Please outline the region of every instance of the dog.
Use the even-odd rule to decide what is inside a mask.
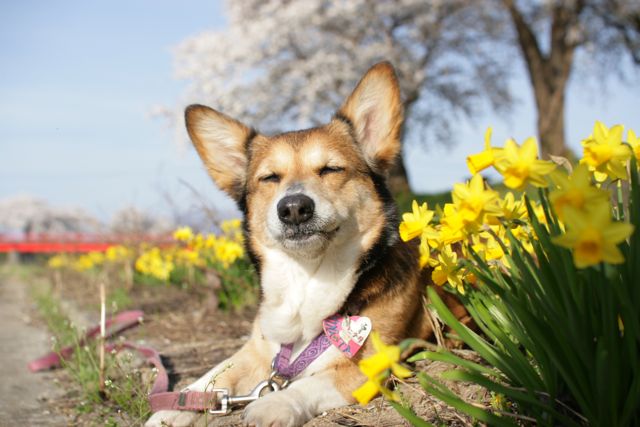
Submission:
[[[248,341],[236,354],[213,369],[186,389],[201,391],[212,388],[228,388],[231,394],[245,395],[270,375],[272,362],[284,344],[292,344],[294,356],[323,333],[325,319],[337,315],[366,317],[385,343],[396,343],[407,337],[429,338],[433,332],[425,305],[425,287],[429,282],[429,272],[420,270],[417,244],[399,240],[397,210],[385,179],[401,148],[400,138],[403,110],[398,82],[392,65],[385,62],[373,65],[327,125],[268,137],[218,111],[199,105],[190,105],[185,112],[188,133],[209,174],[217,186],[233,198],[244,215],[245,242],[247,251],[259,274],[262,294],[260,306]],[[332,344],[283,389],[269,393],[249,404],[244,411],[244,423],[255,426],[299,426],[322,412],[356,402],[351,393],[367,379],[359,372],[358,361],[374,352],[369,338],[356,355],[349,354]],[[162,410],[151,416],[146,426],[189,426],[199,416],[195,412]],[[460,317],[460,304],[448,299]],[[357,333],[366,332],[361,321]]]

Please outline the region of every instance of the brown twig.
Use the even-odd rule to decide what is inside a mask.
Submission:
[[[100,291],[100,305],[101,309],[100,316],[100,328],[99,351],[99,392],[101,396],[105,397],[105,346],[106,324],[106,298],[105,285],[102,280],[99,285]]]

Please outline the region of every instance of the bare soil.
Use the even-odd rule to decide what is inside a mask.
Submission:
[[[194,381],[218,363],[238,350],[247,339],[255,310],[251,309],[234,313],[218,311],[212,290],[204,287],[193,289],[179,289],[173,286],[134,286],[129,293],[133,303],[130,308],[139,308],[145,310],[145,322],[141,325],[122,334],[128,340],[142,342],[157,349],[163,355],[163,360],[170,374],[171,386],[175,389],[179,389]],[[27,372],[24,376],[41,384],[46,375],[53,376],[61,385],[65,392],[55,391],[56,387],[50,384],[46,402],[34,403],[35,412],[47,413],[61,423],[28,423],[24,425],[95,425],[95,414],[78,414],[78,392],[63,371],[57,371],[52,374],[34,375]],[[306,426],[394,426],[409,425],[382,398],[377,398],[365,407],[354,405],[330,411],[310,421]],[[459,413],[423,391],[415,379],[410,379],[398,386],[404,398],[409,402],[416,413],[436,425],[459,426],[478,425],[467,416]],[[98,318],[97,291],[79,280],[64,280],[64,285],[56,289],[60,299],[66,302],[78,322],[96,322]],[[468,400],[487,405],[489,398],[486,391],[476,386],[450,383],[450,387]],[[196,425],[219,426],[241,426],[241,411],[236,411],[227,416],[209,416],[200,420]],[[22,355],[20,363],[47,350],[49,340],[41,328],[26,333],[35,344],[28,355]],[[427,363],[420,362],[416,367],[436,376],[451,366],[436,362]],[[126,418],[119,415],[120,425],[130,425]],[[17,409],[7,413],[11,418],[22,412]],[[0,401],[0,419],[4,419],[4,410]],[[474,353],[466,352],[469,358],[474,359]],[[14,314],[17,318],[14,323],[21,323],[19,315]],[[13,288],[6,293],[16,294]],[[2,352],[3,361],[7,356]],[[5,317],[4,309],[0,312]],[[30,395],[33,390],[24,394]],[[2,341],[6,342],[3,334]]]
[[[41,325],[34,325],[33,318],[28,314],[32,311],[25,283],[16,278],[1,274],[0,280],[0,358],[0,426],[58,426],[67,425],[68,419],[63,415],[52,410],[49,403],[60,398],[63,390],[54,383],[55,376],[50,373],[34,374],[28,371],[27,362],[49,351],[50,346],[49,335]]]

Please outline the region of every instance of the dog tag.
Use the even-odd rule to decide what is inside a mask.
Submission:
[[[371,321],[368,317],[352,316],[345,316],[338,314],[331,316],[323,321],[323,329],[330,342],[346,356],[350,358],[356,355],[366,340],[372,329]]]

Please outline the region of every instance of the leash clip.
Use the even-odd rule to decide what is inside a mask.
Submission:
[[[271,392],[277,391],[281,389],[280,385],[276,382],[270,379],[261,382],[254,388],[252,392],[246,395],[234,396],[230,396],[228,389],[213,389],[212,392],[219,393],[220,409],[211,409],[207,412],[211,414],[227,414],[231,412],[232,408],[246,405],[260,398],[263,392],[267,390]]]

